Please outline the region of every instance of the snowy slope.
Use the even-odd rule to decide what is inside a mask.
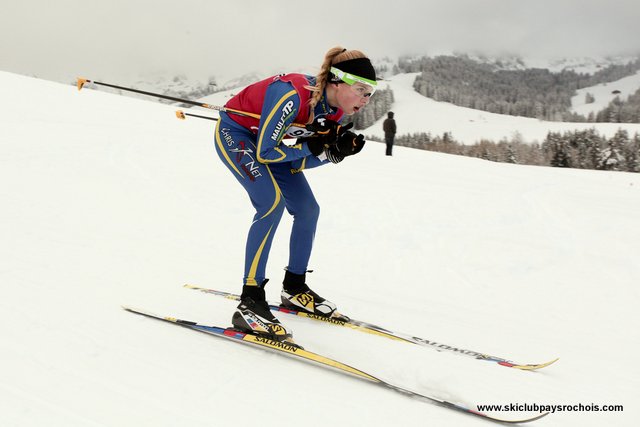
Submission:
[[[571,99],[573,112],[587,116],[592,112],[595,114],[603,109],[618,96],[624,101],[631,95],[640,89],[640,71],[635,74],[628,76],[614,82],[606,83],[578,90],[576,95]],[[586,104],[586,93],[592,94],[596,100],[592,103]],[[619,90],[619,94],[612,93]]]
[[[531,118],[502,115],[458,106],[448,103],[438,102],[417,93],[413,88],[416,73],[393,75],[382,87],[386,84],[393,90],[395,103],[392,108],[395,114],[399,134],[422,132],[429,132],[433,135],[441,135],[445,132],[450,132],[456,140],[466,144],[472,144],[482,139],[497,141],[506,138],[510,139],[518,133],[523,136],[525,142],[542,141],[550,131],[555,132],[572,131],[594,127],[602,134],[610,137],[620,128],[627,129],[631,135],[640,131],[640,124],[582,123],[550,122]],[[363,132],[368,135],[383,138],[382,124],[384,117]],[[635,80],[636,88],[640,87],[640,82]]]
[[[553,59],[549,58],[542,58],[528,57],[523,59],[526,68],[540,68],[547,69],[554,73],[559,73],[563,71],[573,71],[577,73],[588,74],[593,74],[606,68],[613,65],[625,65],[638,59],[636,56],[620,55],[601,57],[596,56],[582,57],[570,57]]]
[[[123,312],[121,303],[215,324],[228,324],[234,306],[231,302],[180,288],[185,282],[239,291],[246,231],[252,216],[247,197],[216,157],[212,143],[212,123],[202,120],[178,121],[169,106],[87,90],[0,72],[3,96],[0,106],[0,282],[2,286],[0,336],[0,426],[171,426],[280,425],[291,419],[310,425],[408,425],[479,426],[488,424],[348,377]],[[534,424],[542,426],[635,426],[636,396],[640,383],[638,321],[640,266],[636,261],[640,245],[640,175],[508,165],[401,148],[387,158],[382,145],[370,142],[360,156],[307,172],[322,209],[309,283],[354,317],[434,340],[532,363],[562,357],[557,364],[537,373],[522,372],[281,315],[303,345],[416,391],[467,403],[624,404],[625,413],[559,413]],[[268,297],[276,299],[286,259],[291,218],[284,217],[270,256]]]

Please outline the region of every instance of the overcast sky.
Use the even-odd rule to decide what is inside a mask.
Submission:
[[[319,1],[291,0],[96,0],[0,0],[0,70],[9,71],[62,81],[72,81],[76,76],[125,82],[142,74],[153,72],[180,72],[196,76],[230,76],[254,71],[298,69],[302,67],[319,66],[327,49],[336,45],[360,49],[374,58],[407,54],[433,54],[450,51],[483,51],[490,54],[506,52],[537,58],[615,55],[640,52],[640,0],[360,0]]]

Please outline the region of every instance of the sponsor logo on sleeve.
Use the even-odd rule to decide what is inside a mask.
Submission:
[[[284,127],[285,121],[293,114],[294,110],[294,102],[290,99],[282,108],[282,112],[279,120],[271,136],[271,140],[279,143],[282,138],[282,131]]]

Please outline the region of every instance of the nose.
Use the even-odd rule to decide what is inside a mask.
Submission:
[[[370,100],[370,97],[364,97],[360,99],[361,106],[364,106],[368,104]]]

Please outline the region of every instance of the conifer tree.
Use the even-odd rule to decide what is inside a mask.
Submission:
[[[602,152],[598,168],[606,170],[619,170],[623,167],[624,157],[623,152],[624,148],[629,142],[628,132],[623,129],[619,129],[613,137],[608,140],[606,149]]]

